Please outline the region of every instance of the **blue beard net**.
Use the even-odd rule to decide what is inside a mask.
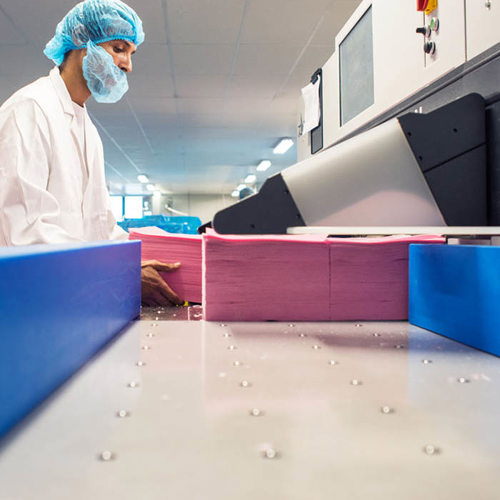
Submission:
[[[87,47],[87,54],[83,60],[83,73],[89,89],[96,101],[100,103],[115,103],[121,99],[128,89],[128,82],[126,73],[119,68],[114,62],[113,57],[102,47],[96,45],[92,42],[88,42]]]

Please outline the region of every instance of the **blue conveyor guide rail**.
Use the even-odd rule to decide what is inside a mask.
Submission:
[[[422,245],[410,245],[409,272],[409,321],[413,324],[500,357],[500,246],[474,245],[429,245],[428,249]]]
[[[89,244],[0,248],[0,437],[47,397],[140,313],[140,242],[100,242]]]

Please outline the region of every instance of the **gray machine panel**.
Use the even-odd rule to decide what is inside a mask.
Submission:
[[[485,100],[478,94],[470,94],[452,102],[446,106],[426,114],[408,113],[398,118],[408,142],[447,224],[452,225],[484,226],[488,224],[488,193]],[[439,133],[432,134],[428,131],[435,130]]]
[[[445,225],[443,218],[397,120],[391,120],[352,139],[320,153],[282,171],[282,175],[307,225],[344,225],[348,226],[361,225],[393,226],[414,225]]]
[[[371,6],[339,45],[339,82],[340,104],[340,123],[342,126],[374,103],[374,81],[372,8]]]

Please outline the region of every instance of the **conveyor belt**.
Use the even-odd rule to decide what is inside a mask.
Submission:
[[[136,322],[0,443],[0,496],[1,500],[115,499],[236,500],[375,499],[498,499],[500,464],[500,434],[497,429],[500,415],[500,360],[405,323],[237,323],[224,325],[197,321],[163,321],[168,314],[154,312]]]

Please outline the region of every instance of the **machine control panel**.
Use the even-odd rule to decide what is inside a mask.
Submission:
[[[433,40],[431,40],[433,33],[438,33],[440,23],[439,18],[435,17],[431,17],[427,25],[416,28],[416,33],[422,34],[424,36],[424,40],[423,49],[426,54],[430,55],[434,55],[436,51],[436,42]]]

